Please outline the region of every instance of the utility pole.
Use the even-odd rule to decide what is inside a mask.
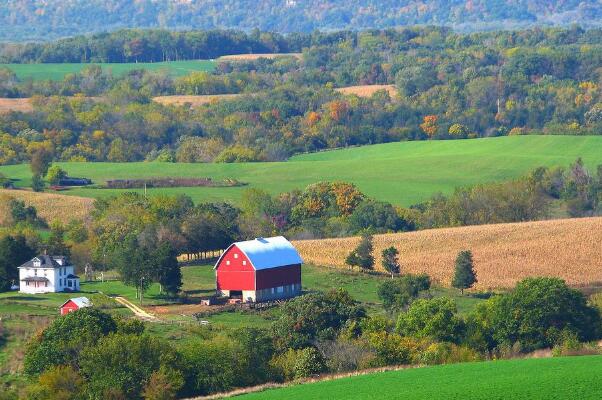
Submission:
[[[142,307],[143,295],[143,288],[144,276],[142,276],[140,280],[140,297],[139,295],[140,304]]]

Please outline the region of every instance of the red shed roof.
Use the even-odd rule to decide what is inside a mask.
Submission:
[[[86,297],[80,297],[76,298],[72,298],[68,300],[59,307],[61,308],[70,302],[73,302],[79,308],[90,307],[92,306],[92,302]]]
[[[215,268],[219,265],[223,256],[231,247],[235,246],[244,253],[251,263],[255,270],[260,270],[303,263],[303,261],[295,248],[287,239],[281,236],[266,238],[257,238],[253,240],[237,242],[230,245],[217,262]]]

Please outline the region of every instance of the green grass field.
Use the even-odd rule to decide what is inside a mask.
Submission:
[[[211,71],[215,68],[216,62],[209,60],[190,60],[188,61],[156,62],[157,63],[95,63],[92,65],[100,65],[103,69],[110,70],[115,75],[121,75],[135,69],[142,69],[155,71],[164,70],[168,71],[172,76],[181,76],[186,75],[194,71]],[[18,78],[22,80],[32,79],[33,80],[61,80],[68,74],[75,73],[80,71],[87,66],[92,64],[80,63],[50,63],[46,64],[0,64],[0,68],[6,67],[14,71]]]
[[[59,163],[70,175],[87,177],[99,183],[112,178],[175,177],[210,177],[216,180],[233,178],[249,184],[241,187],[193,188],[169,188],[149,189],[149,194],[187,194],[197,202],[212,201],[238,202],[244,189],[249,187],[262,188],[274,194],[304,187],[315,182],[340,180],[354,183],[369,196],[399,205],[407,206],[425,200],[436,192],[451,193],[456,187],[516,178],[539,166],[567,166],[581,156],[588,167],[593,168],[602,162],[602,136],[515,136],[467,140],[402,142],[368,146],[296,156],[285,162],[262,163],[211,164],[144,163]],[[30,186],[31,173],[27,165],[0,166],[0,173],[19,180],[16,186]],[[81,188],[60,193],[98,198],[115,194],[121,190]]]
[[[375,399],[449,400],[456,399],[489,400],[500,399],[581,399],[602,399],[602,380],[599,376],[602,369],[602,356],[584,356],[541,359],[529,359],[457,364],[378,373],[294,386],[241,396],[244,400],[263,399],[332,399],[358,400]]]

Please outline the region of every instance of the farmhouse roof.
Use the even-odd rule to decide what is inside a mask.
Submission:
[[[292,244],[287,239],[281,236],[266,238],[257,238],[252,240],[237,242],[230,245],[224,254],[232,247],[235,246],[243,252],[256,270],[260,270],[289,265],[304,263],[299,254]],[[220,264],[221,256],[215,266]]]
[[[79,276],[72,274],[70,274],[65,278],[70,279],[79,279]]]
[[[34,268],[34,261],[39,260],[40,262],[40,267],[47,268],[59,268],[67,265],[67,261],[65,256],[50,256],[45,254],[43,255],[39,255],[21,265],[17,268]],[[60,265],[56,260],[63,260],[65,265]]]
[[[76,298],[72,298],[68,300],[60,306],[61,308],[67,304],[67,303],[71,302],[75,303],[78,307],[79,308],[90,307],[92,306],[92,302],[86,297],[78,297]]]

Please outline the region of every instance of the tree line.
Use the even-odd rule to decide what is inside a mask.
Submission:
[[[283,53],[301,50],[302,46],[311,43],[311,35],[295,35],[288,37],[276,33],[255,31],[248,33],[232,30],[174,31],[158,29],[145,30],[137,29],[125,29],[117,31],[71,37],[51,42],[33,42],[21,44],[7,43],[0,46],[0,62],[5,63],[112,63],[176,61],[183,60],[214,59],[223,55],[255,53]]]

